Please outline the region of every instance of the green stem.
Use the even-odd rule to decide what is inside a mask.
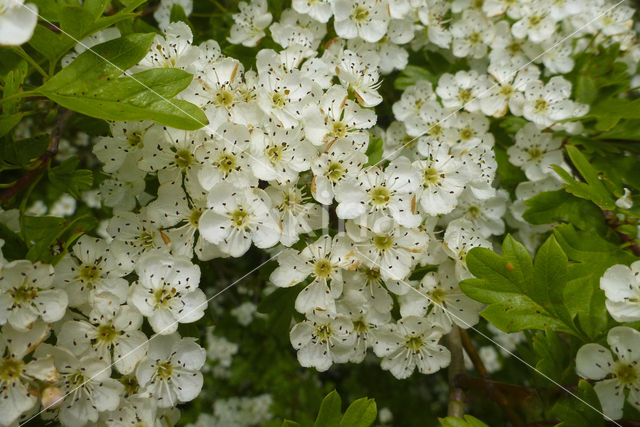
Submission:
[[[0,99],[0,105],[5,102],[8,101],[15,99],[20,99],[25,97],[38,95],[38,91],[22,91],[11,95],[4,97]]]
[[[39,64],[25,51],[20,47],[15,47],[12,49],[35,68],[44,78],[48,78],[49,76]]]

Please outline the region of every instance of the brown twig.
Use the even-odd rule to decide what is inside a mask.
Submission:
[[[46,151],[37,160],[38,166],[28,172],[16,181],[14,185],[0,194],[0,205],[16,195],[26,187],[45,170],[52,159],[57,154],[59,143],[64,127],[71,116],[72,112],[60,106],[57,119],[51,133],[51,139]]]
[[[524,423],[520,419],[513,409],[509,405],[508,401],[499,389],[493,385],[489,378],[488,372],[474,346],[469,336],[465,330],[460,330],[460,336],[462,345],[469,356],[476,370],[484,380],[485,389],[501,408],[510,422],[515,427],[523,427]]]
[[[464,374],[465,370],[460,333],[460,329],[457,325],[453,325],[451,332],[447,336],[447,341],[451,356],[451,361],[448,370],[449,392],[448,416],[460,417],[464,416],[465,395],[464,391],[457,383],[456,378]]]

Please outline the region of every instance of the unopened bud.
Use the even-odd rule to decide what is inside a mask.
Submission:
[[[59,388],[54,386],[49,386],[51,387],[47,387],[42,391],[41,402],[44,409],[55,409],[61,406],[63,402],[65,396],[65,392]]]

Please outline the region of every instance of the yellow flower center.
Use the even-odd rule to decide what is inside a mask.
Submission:
[[[167,380],[172,376],[173,372],[173,367],[169,362],[165,362],[163,363],[159,363],[157,366],[156,372],[157,376],[161,378],[163,380]]]
[[[143,139],[141,134],[139,131],[135,131],[129,134],[127,139],[128,143],[131,148],[137,148],[142,147]]]
[[[238,228],[244,228],[246,225],[248,221],[248,213],[240,208],[239,208],[231,214],[231,220],[233,224],[234,225]]]
[[[329,179],[333,181],[337,181],[343,177],[345,173],[345,169],[342,164],[343,163],[338,162],[334,162],[329,165],[328,169],[328,173],[327,175]]]
[[[181,169],[185,169],[191,165],[194,161],[193,155],[189,150],[185,149],[181,149],[176,152],[174,157],[176,165]]]
[[[110,323],[109,325],[100,325],[98,328],[98,335],[97,339],[102,342],[107,343],[111,343],[117,338],[118,334],[116,330]]]
[[[330,325],[326,324],[327,325],[317,325],[315,329],[316,336],[317,336],[319,340],[323,343],[325,343],[331,338],[332,334],[332,330]]]
[[[472,91],[469,89],[461,89],[458,94],[458,97],[460,101],[464,104],[468,102],[472,99]]]
[[[536,113],[541,113],[546,111],[547,109],[547,102],[543,99],[539,99],[535,102],[534,109]]]
[[[377,249],[382,251],[390,249],[393,245],[393,239],[390,235],[379,234],[374,237],[373,241],[374,245]]]
[[[384,206],[389,202],[390,198],[390,194],[389,190],[385,187],[381,186],[377,186],[372,189],[369,194],[371,202],[374,206]]]
[[[636,366],[625,364],[618,362],[619,363],[616,369],[615,374],[617,378],[623,385],[627,385],[635,383],[640,377]]]
[[[7,381],[17,380],[22,373],[24,363],[20,360],[12,359],[14,358],[7,357],[0,362],[0,380]]]
[[[357,23],[362,23],[367,20],[367,19],[369,15],[369,10],[366,8],[362,6],[357,6],[359,7],[356,7],[351,15],[351,19]]]
[[[332,269],[331,262],[327,259],[321,259],[315,263],[315,267],[314,272],[315,276],[319,278],[325,279],[329,277],[331,273]]]
[[[414,352],[415,353],[419,353],[422,346],[423,345],[423,341],[421,337],[413,336],[406,340],[405,346],[410,350]]]
[[[215,106],[221,107],[228,108],[232,106],[234,102],[234,97],[232,93],[226,89],[222,88],[215,94],[213,102]]]

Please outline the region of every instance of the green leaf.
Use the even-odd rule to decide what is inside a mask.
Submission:
[[[300,427],[302,426],[298,423],[294,421],[285,419],[282,424],[282,427]]]
[[[575,377],[573,366],[572,354],[567,347],[566,343],[559,337],[557,333],[548,329],[545,333],[536,333],[532,338],[532,347],[538,358],[535,368],[556,382],[564,383],[573,380]]]
[[[4,240],[4,245],[0,249],[2,252],[3,256],[10,260],[23,259],[25,256],[27,251],[27,247],[18,234],[9,229],[3,222],[0,222],[0,239]]]
[[[322,401],[318,415],[315,421],[314,427],[333,427],[339,424],[342,414],[341,399],[337,391],[333,390]]]
[[[119,77],[123,71],[136,64],[145,54],[153,38],[153,34],[133,34],[98,45],[95,49],[96,53],[88,51],[83,53],[70,65],[62,70],[37,90],[39,92],[65,107],[89,116],[106,120],[153,120],[166,125],[182,129],[195,130],[209,123],[203,112],[194,105],[185,101],[171,98],[188,86],[192,79],[192,75],[184,71],[176,69],[152,69],[130,76]]]
[[[534,265],[526,248],[508,235],[503,242],[503,254],[499,255],[486,248],[473,248],[466,256],[467,267],[476,278],[462,281],[460,286],[464,293],[476,300],[489,305],[480,313],[487,320],[500,329],[506,332],[513,332],[529,329],[539,329],[544,330],[549,328],[577,335],[573,322],[563,303],[562,296],[567,266],[566,257],[554,239],[550,238],[539,251]]]
[[[544,307],[557,318],[561,319],[565,324],[572,324],[572,319],[563,302],[563,293],[567,281],[568,259],[566,255],[554,237],[550,236],[539,249],[536,254],[534,264],[533,286],[530,294],[535,301]]]
[[[21,230],[25,241],[29,249],[25,257],[33,262],[37,261],[50,262],[60,253],[57,249],[57,239],[65,230],[64,224],[65,220],[62,218],[46,216],[42,217],[37,217],[25,216],[21,218]]]
[[[556,427],[594,426],[604,426],[604,421],[601,413],[602,409],[598,398],[591,384],[584,380],[580,380],[578,384],[577,392],[578,400],[573,396],[569,396],[563,400],[556,403],[551,411],[553,415],[562,421]]]
[[[439,418],[439,423],[440,421],[442,427],[488,427],[488,425],[476,418],[470,415],[464,415],[464,418],[453,417]]]
[[[575,197],[563,190],[541,192],[533,197],[525,201],[525,205],[529,208],[523,213],[523,218],[531,224],[552,224],[558,222],[568,222],[583,230],[588,230],[595,229],[603,232],[606,227],[601,210],[587,200]]]
[[[378,163],[381,159],[383,154],[383,142],[382,138],[378,137],[372,137],[367,148],[366,153],[368,160],[367,165],[374,165]]]
[[[368,427],[374,423],[377,417],[377,407],[374,399],[363,397],[355,401],[348,407],[339,424],[340,427]]]
[[[21,60],[18,65],[8,72],[2,80],[4,85],[2,92],[3,97],[8,97],[19,92],[22,85],[28,73],[28,66],[26,61]],[[17,99],[2,102],[2,118],[8,115],[16,117],[18,114],[18,108],[19,100]],[[0,136],[1,136],[7,133],[0,130]]]
[[[554,165],[554,169],[566,182],[565,187],[568,191],[578,197],[592,201],[597,205],[605,209],[611,210],[615,209],[615,202],[610,193],[601,180],[596,169],[592,166],[583,154],[574,146],[569,145],[565,148],[572,162],[586,181],[586,183],[577,181],[572,177],[561,167]]]
[[[0,137],[1,137],[7,134],[20,122],[24,115],[24,113],[17,113],[9,115],[0,115]]]
[[[437,84],[437,77],[425,68],[419,66],[411,65],[407,65],[396,79],[394,82],[394,88],[400,90],[404,90],[408,87],[415,85],[418,81],[425,80],[429,81],[433,84]]]
[[[0,169],[8,167],[19,167],[24,168],[28,166],[31,161],[44,153],[49,143],[50,139],[49,135],[39,135],[34,137],[20,140],[8,140],[0,145]]]
[[[584,74],[578,76],[577,81],[575,86],[575,90],[574,94],[576,102],[587,104],[591,105],[597,96],[598,89],[593,79],[589,76]]]
[[[565,305],[569,310],[572,317],[577,316],[579,326],[587,336],[593,339],[604,333],[607,327],[608,316],[605,304],[605,296],[599,285],[600,278],[609,267],[616,264],[629,264],[635,260],[633,256],[592,232],[576,231],[572,225],[559,225],[554,230],[554,236],[565,254],[572,263],[569,267],[567,276],[568,280],[564,292]]]
[[[49,182],[63,192],[67,192],[77,199],[80,199],[80,192],[91,188],[93,181],[93,175],[92,171],[85,169],[77,169],[79,158],[75,156],[64,161],[58,166],[49,169],[48,174]]]

